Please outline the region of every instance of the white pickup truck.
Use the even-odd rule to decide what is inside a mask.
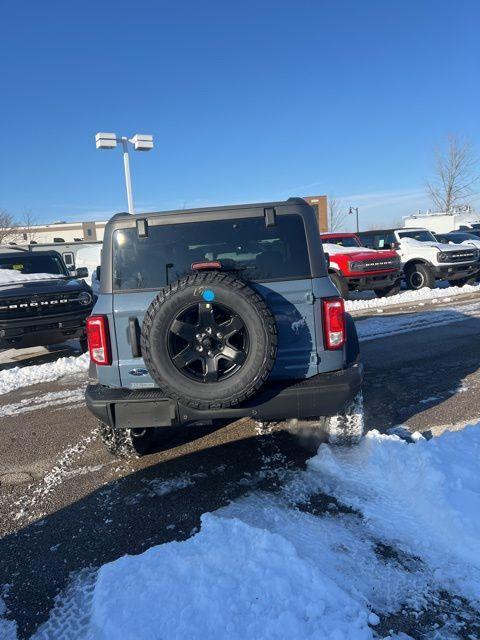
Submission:
[[[434,288],[436,279],[448,281],[452,285],[461,286],[474,283],[477,275],[480,271],[480,251],[473,246],[440,243],[429,230],[425,229],[406,228],[368,231],[359,234],[363,245],[375,249],[395,249],[400,256],[403,268],[404,278],[409,289],[420,289],[424,287]]]

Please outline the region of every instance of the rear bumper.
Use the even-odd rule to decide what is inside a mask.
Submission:
[[[90,411],[100,420],[115,428],[140,428],[182,425],[199,421],[220,420],[235,420],[246,416],[258,420],[280,420],[294,418],[308,418],[332,415],[345,408],[361,388],[363,379],[363,366],[357,362],[348,368],[338,371],[319,375],[287,385],[268,384],[252,399],[233,408],[221,409],[198,410],[183,406],[171,399],[165,398],[159,390],[132,390],[106,387],[96,384],[88,385],[86,392],[86,404]]]
[[[349,289],[358,291],[385,288],[383,287],[391,286],[401,279],[402,274],[399,270],[387,273],[378,273],[367,275],[357,275],[353,276],[351,275],[344,277],[349,286]]]
[[[7,320],[0,320],[0,348],[46,345],[59,343],[68,339],[82,337],[85,333],[86,318],[91,312],[91,307],[84,311],[44,317],[35,317]]]

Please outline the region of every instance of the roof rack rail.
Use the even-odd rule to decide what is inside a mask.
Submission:
[[[2,248],[6,248],[14,250],[23,251],[29,252],[31,250],[29,248],[22,245],[18,245],[14,243],[0,243],[0,249]]]

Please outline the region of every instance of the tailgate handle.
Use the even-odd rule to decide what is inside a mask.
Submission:
[[[133,357],[141,357],[141,350],[139,336],[140,338],[140,330],[139,323],[137,317],[129,317],[128,322],[130,343]]]

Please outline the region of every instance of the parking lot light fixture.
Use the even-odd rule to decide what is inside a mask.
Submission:
[[[350,207],[348,212],[350,215],[354,213],[356,214],[356,232],[358,235],[359,231],[359,208],[357,207]]]
[[[111,149],[116,148],[117,144],[121,144],[123,149],[123,155],[125,179],[128,205],[128,210],[130,214],[134,214],[133,196],[131,178],[129,155],[129,143],[133,146],[135,151],[148,151],[153,149],[153,136],[148,134],[136,134],[131,138],[124,136],[119,137],[114,133],[98,132],[95,137],[96,149]]]

